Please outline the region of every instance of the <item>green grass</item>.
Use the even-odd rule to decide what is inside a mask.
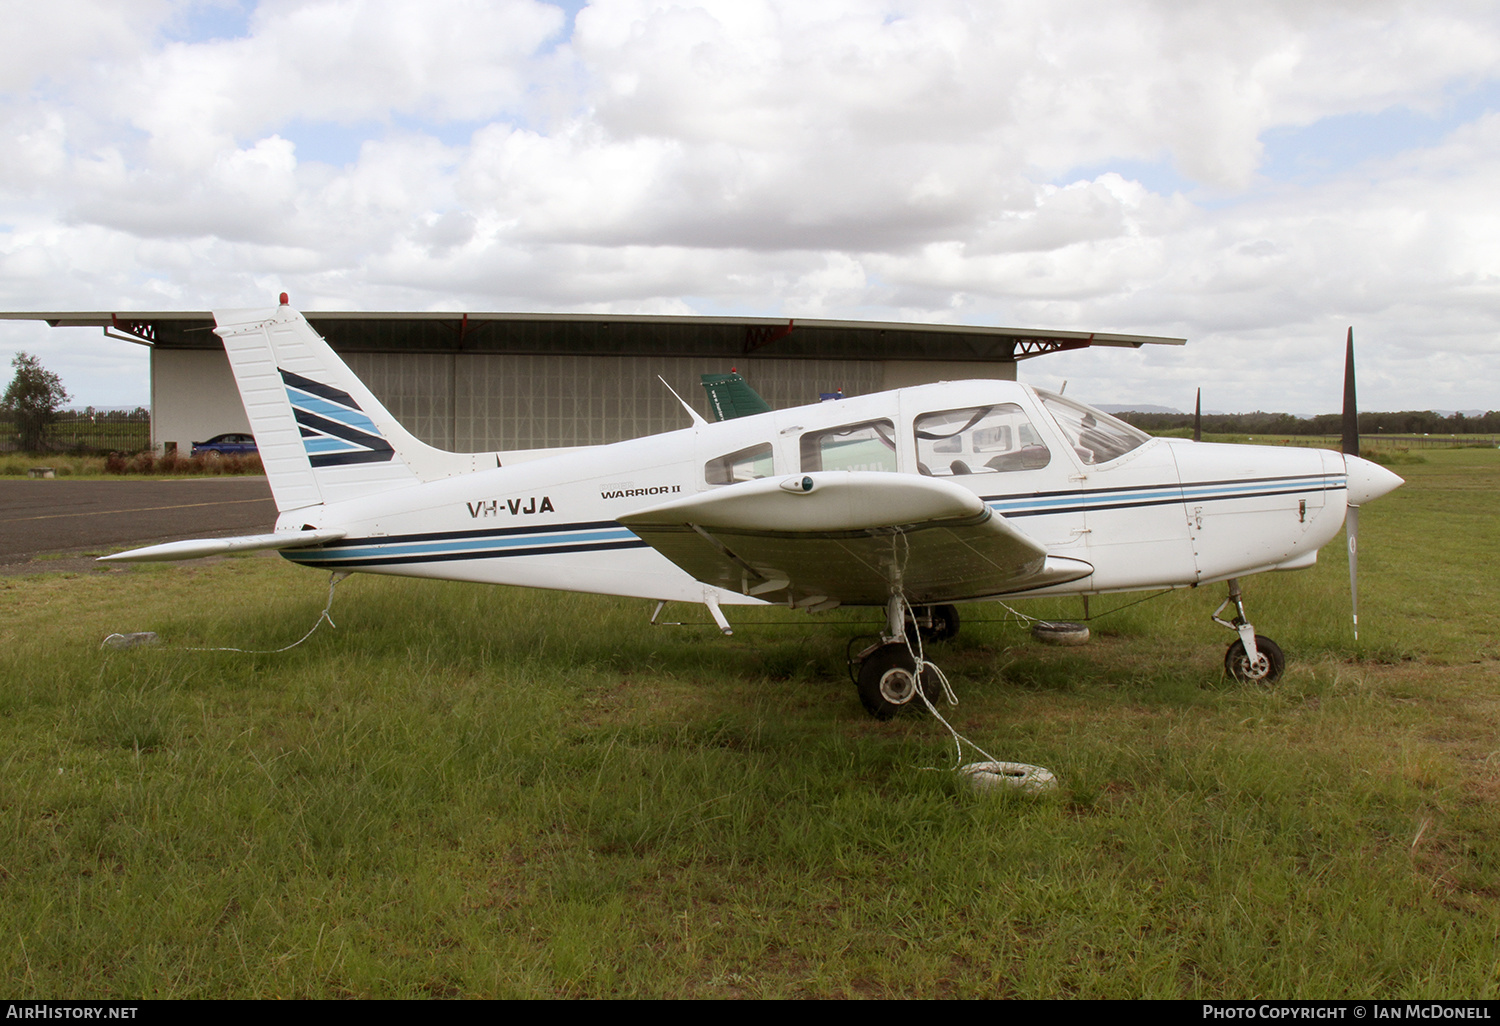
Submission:
[[[1362,513],[1362,639],[1349,637],[1342,545],[1330,545],[1316,569],[1247,581],[1251,617],[1289,652],[1288,674],[1274,690],[1229,684],[1220,671],[1228,633],[1207,620],[1223,591],[1179,592],[1096,619],[1089,647],[1044,649],[992,606],[966,605],[964,632],[932,652],[960,693],[953,724],[997,756],[1048,765],[1062,781],[1054,796],[973,795],[954,781],[948,735],[925,715],[878,723],[864,716],[843,667],[844,644],[868,611],[809,617],[733,610],[734,638],[705,626],[648,628],[648,602],[356,576],[340,585],[330,629],[281,656],[186,651],[187,646],[279,647],[301,636],[323,605],[327,578],[268,557],[0,580],[7,643],[0,670],[0,970],[11,994],[29,997],[532,997],[536,996],[1491,997],[1500,992],[1500,820],[1494,751],[1500,728],[1500,610],[1488,577],[1500,554],[1500,453],[1454,449],[1402,470],[1409,484]],[[161,647],[102,653],[106,633],[158,630]],[[1077,601],[1022,606],[1036,615],[1077,617]],[[1094,600],[1096,614],[1128,597]]]

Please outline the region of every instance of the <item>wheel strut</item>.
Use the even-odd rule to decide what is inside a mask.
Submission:
[[[1284,670],[1285,658],[1278,645],[1268,638],[1256,634],[1246,615],[1239,580],[1231,577],[1228,581],[1229,595],[1211,615],[1215,622],[1236,632],[1240,638],[1231,645],[1226,653],[1225,665],[1227,674],[1238,680],[1271,683],[1279,679]],[[1230,621],[1223,620],[1219,614],[1231,603],[1235,609],[1235,617]]]

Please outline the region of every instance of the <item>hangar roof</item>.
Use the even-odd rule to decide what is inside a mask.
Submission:
[[[779,318],[589,314],[303,311],[305,317],[335,350],[357,352],[388,351],[714,357],[772,356],[778,358],[1011,362],[1053,352],[1099,346],[1138,348],[1147,344],[1183,345],[1185,339],[1136,335],[941,324]],[[210,312],[0,312],[0,320],[44,320],[53,326],[99,326],[107,336],[162,349],[212,349],[220,346]]]

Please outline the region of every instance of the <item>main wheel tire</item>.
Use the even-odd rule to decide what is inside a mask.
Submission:
[[[959,633],[960,625],[960,618],[957,608],[950,604],[931,606],[929,612],[931,623],[924,640],[936,642],[946,641],[954,637]]]
[[[960,628],[960,620],[957,608],[950,604],[925,607],[920,608],[920,618],[929,621],[926,625],[918,626],[915,619],[909,617],[906,624],[907,635],[915,644],[916,637],[914,631],[919,632],[923,644],[946,641],[956,636]]]
[[[879,720],[888,720],[901,708],[917,700],[916,690],[918,685],[915,662],[906,644],[899,642],[883,644],[863,660],[860,666],[857,687],[862,705],[870,715]],[[921,675],[921,686],[925,695],[930,699],[936,693],[937,679],[933,671],[924,669]]]
[[[1259,658],[1252,664],[1247,655],[1243,642],[1238,639],[1228,647],[1225,659],[1225,670],[1230,677],[1238,681],[1271,684],[1279,680],[1285,670],[1285,657],[1278,645],[1269,639],[1257,634],[1255,640]]]

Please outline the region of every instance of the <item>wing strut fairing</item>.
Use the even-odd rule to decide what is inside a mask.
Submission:
[[[842,605],[884,605],[897,592],[915,604],[946,602],[1022,592],[1088,577],[1094,568],[1082,560],[1054,556],[993,511],[970,490],[929,478],[885,472],[817,472],[749,482],[673,501],[620,517],[619,521],[700,582],[768,600],[814,610]]]

